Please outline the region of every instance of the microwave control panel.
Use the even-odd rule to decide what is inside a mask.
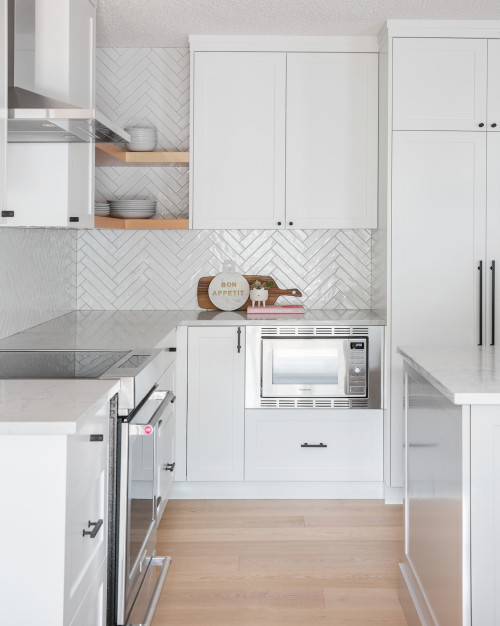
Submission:
[[[349,367],[348,382],[348,395],[365,396],[367,393],[367,338],[357,338],[348,341]]]

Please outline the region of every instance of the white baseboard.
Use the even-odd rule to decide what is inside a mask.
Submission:
[[[404,491],[403,487],[393,487],[385,486],[384,493],[385,504],[402,504],[404,496]]]
[[[237,482],[180,482],[174,482],[170,498],[175,499],[384,499],[384,484],[380,482],[260,482],[253,481]]]

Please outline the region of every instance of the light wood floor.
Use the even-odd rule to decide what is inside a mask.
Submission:
[[[172,562],[152,626],[312,626],[321,625],[342,626],[405,626],[406,622],[397,598],[398,564],[403,554],[403,506],[386,505],[380,500],[170,500],[158,530],[158,554],[172,556]]]

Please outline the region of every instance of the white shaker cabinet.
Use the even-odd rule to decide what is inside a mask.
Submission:
[[[36,624],[40,626],[103,626],[106,622],[106,601],[108,522],[108,449],[110,414],[110,402],[103,402],[100,408],[77,421],[75,433],[7,434],[0,435],[0,469],[4,509],[0,522],[3,566],[0,570],[3,622],[14,625]]]
[[[287,59],[286,225],[300,229],[319,228],[376,228],[377,221],[378,79],[378,56],[372,53],[289,53]]]
[[[188,395],[187,432],[187,481],[242,481],[244,477],[244,375],[245,353],[245,328],[232,326],[230,327],[194,327],[188,329]]]
[[[7,0],[0,0],[0,217],[2,211],[7,210],[6,201],[6,193],[7,139],[7,86],[8,80],[7,49]]]
[[[94,178],[94,161],[95,143],[9,143],[7,147],[7,204],[10,214],[0,217],[0,226],[13,226],[93,228]],[[26,37],[26,49],[16,49],[16,85],[82,108],[94,108],[95,42],[96,7],[88,0],[54,0],[38,4],[33,33]]]
[[[285,220],[285,139],[286,57],[285,53],[241,52],[197,52],[194,56],[193,77],[193,146],[191,152],[193,179],[191,207],[193,229],[229,228],[276,228]]]
[[[314,228],[375,228],[377,224],[378,65],[376,52],[286,52],[287,43],[282,41],[280,45],[283,52],[247,51],[192,51],[192,123],[191,228],[249,228],[253,229]]]
[[[393,130],[474,130],[500,131],[500,82],[498,78],[500,70],[500,41],[491,39],[429,38],[394,38],[393,43]]]
[[[480,317],[479,295],[481,271],[484,280],[487,270],[485,261],[486,221],[486,134],[481,132],[466,133],[465,132],[393,132],[392,179],[392,318],[391,341],[391,444],[393,449],[391,471],[393,483],[397,484],[402,474],[403,442],[403,385],[402,362],[395,349],[399,345],[442,345],[479,344],[481,329],[483,344],[486,340],[485,329]]]

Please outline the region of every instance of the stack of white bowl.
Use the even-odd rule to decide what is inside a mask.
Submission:
[[[110,202],[110,211],[111,217],[116,217],[124,219],[145,219],[153,217],[155,215],[157,202],[154,200],[118,200]]]
[[[156,128],[125,127],[125,131],[131,136],[131,141],[125,144],[128,151],[153,151],[157,144],[157,132]]]
[[[95,202],[94,209],[94,215],[97,216],[105,217],[109,215],[110,213],[110,206],[109,202],[105,201],[103,202]]]

